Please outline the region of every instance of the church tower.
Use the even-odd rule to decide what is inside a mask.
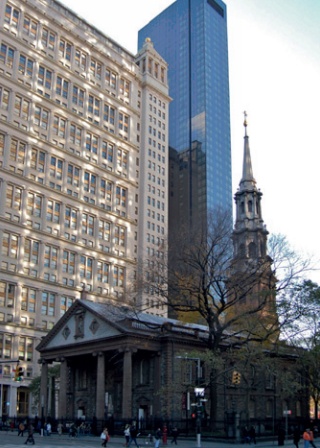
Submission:
[[[245,126],[243,167],[242,176],[238,190],[235,195],[236,211],[236,219],[233,234],[234,249],[235,257],[239,260],[256,260],[267,256],[267,238],[268,232],[262,218],[261,205],[262,192],[256,187],[256,181],[253,175],[248,135],[247,134],[247,116],[245,112],[244,128]]]
[[[233,299],[239,297],[238,308],[239,313],[242,306],[244,310],[258,312],[260,324],[268,331],[277,328],[277,322],[275,302],[275,290],[276,280],[272,268],[272,259],[267,253],[267,240],[268,232],[262,218],[262,209],[261,205],[262,193],[257,187],[253,174],[247,127],[247,116],[245,112],[244,126],[245,130],[244,141],[243,171],[239,186],[234,198],[236,205],[236,219],[232,236],[234,251],[229,285],[233,285]]]

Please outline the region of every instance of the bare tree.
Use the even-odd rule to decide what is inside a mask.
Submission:
[[[301,310],[292,308],[287,297],[302,275],[308,270],[310,262],[297,255],[290,247],[285,237],[276,235],[270,239],[270,254],[259,258],[250,258],[234,253],[230,214],[218,211],[208,219],[207,225],[197,229],[180,229],[170,240],[170,248],[167,260],[156,258],[152,259],[152,273],[148,268],[148,277],[141,282],[142,287],[151,289],[168,308],[172,315],[181,320],[204,323],[208,327],[209,337],[207,341],[207,349],[218,356],[222,346],[227,346],[231,349],[253,343],[276,344],[281,334],[281,328],[287,326],[297,319]],[[211,369],[209,382],[211,409],[211,420],[214,421],[216,416],[216,381],[221,372],[213,365]]]

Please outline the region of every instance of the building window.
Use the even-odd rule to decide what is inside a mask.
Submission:
[[[120,167],[127,169],[128,167],[128,154],[126,151],[119,149],[117,151],[117,166]]]
[[[95,60],[96,59],[91,59],[90,68],[90,72],[91,76],[95,77],[96,79],[101,80],[102,67],[101,63]]]
[[[65,313],[72,305],[74,301],[74,299],[73,297],[65,296],[61,296],[60,307],[60,314],[61,316],[65,314]]]
[[[82,128],[74,124],[71,124],[70,129],[70,142],[78,146],[82,145],[81,144]]]
[[[5,135],[1,133],[0,134],[0,156],[3,156],[5,143]]]
[[[56,315],[55,314],[55,294],[53,293],[46,292],[42,292],[41,312],[41,315],[52,316]]]
[[[118,266],[114,266],[113,279],[113,283],[115,287],[123,287],[124,285],[124,275],[125,269],[122,267]]]
[[[77,210],[69,206],[68,205],[65,209],[65,219],[64,224],[65,222],[65,228],[76,229],[77,227]]]
[[[0,334],[0,357],[6,359],[11,359],[12,355],[12,336],[7,334]]]
[[[59,223],[60,221],[60,215],[61,205],[59,202],[52,200],[48,200],[47,205],[46,220],[53,223]]]
[[[23,287],[22,290],[21,306],[21,310],[30,312],[35,313],[36,309],[36,290],[31,288],[25,287]]]
[[[55,48],[56,36],[52,31],[44,27],[42,30],[41,42],[42,46],[52,51],[54,51]]]
[[[0,306],[3,307],[13,308],[14,304],[15,289],[15,285],[11,283],[4,282],[0,282]]]
[[[19,17],[20,11],[17,9],[9,5],[6,5],[5,14],[5,23],[15,28],[19,27],[18,26]]]
[[[69,82],[65,79],[60,76],[57,76],[56,83],[56,94],[66,99],[68,98]]]
[[[120,205],[122,207],[126,207],[127,203],[127,189],[117,186],[116,189],[116,194],[115,203],[116,205]]]
[[[34,264],[32,265],[37,265],[39,260],[39,249],[40,243],[37,241],[27,238],[25,239],[24,252],[24,261],[30,263]]]
[[[76,254],[73,252],[66,250],[64,250],[63,253],[63,264],[62,269],[63,273],[66,273],[72,275],[75,273],[75,264]]]
[[[36,39],[38,23],[32,19],[26,16],[24,17],[23,28],[23,33],[28,36],[32,39]]]
[[[96,193],[96,180],[97,180],[96,176],[89,172],[85,172],[84,175],[84,191],[94,194]]]
[[[53,269],[57,269],[57,258],[58,250],[56,247],[49,245],[45,245],[44,262],[44,267],[47,268]]]
[[[46,89],[51,90],[52,84],[52,71],[40,65],[38,71],[38,85],[41,86],[45,87]]]
[[[99,220],[99,239],[110,242],[110,236],[111,226],[110,222],[102,220]]]
[[[45,160],[46,156],[45,152],[33,148],[32,150],[30,167],[39,172],[42,173],[44,172],[45,164]]]
[[[9,90],[4,88],[0,86],[0,106],[2,109],[7,111],[8,110],[10,93]]]
[[[15,162],[23,164],[25,163],[26,145],[26,143],[15,139],[11,139],[10,149],[10,153],[9,158],[11,162]]]
[[[106,69],[105,76],[105,84],[113,89],[116,89],[116,81],[117,77],[116,73],[115,73],[108,69]]]
[[[6,207],[15,210],[20,210],[21,208],[22,193],[22,189],[21,188],[14,185],[8,184],[6,190],[5,195],[6,193],[6,201],[5,203]]]
[[[75,64],[82,72],[85,71],[86,71],[87,61],[87,54],[82,51],[83,50],[77,49],[76,48],[75,55]]]
[[[83,108],[84,104],[84,99],[85,91],[82,89],[76,86],[73,86],[73,90],[72,101],[73,104]]]
[[[42,200],[42,196],[32,193],[28,193],[27,208],[27,212],[29,216],[41,217]]]
[[[92,278],[92,273],[93,259],[89,257],[81,255],[80,260],[80,277],[84,279],[91,280]]]
[[[82,216],[82,234],[87,234],[85,235],[93,236],[94,234],[94,216],[90,215],[86,213],[83,213]]]
[[[122,226],[117,225],[116,224],[115,229],[114,243],[118,245],[125,246],[126,228]]]
[[[15,96],[14,111],[15,115],[25,120],[28,120],[29,116],[30,102],[24,98],[18,95]]]
[[[119,88],[120,94],[128,98],[130,97],[130,82],[123,78],[121,78]]]
[[[108,181],[104,179],[101,179],[100,182],[100,189],[99,193],[100,199],[104,199],[102,200],[104,201],[100,202],[100,206],[105,207],[105,202],[111,202],[112,198],[112,194],[113,186],[112,182]]]
[[[79,185],[80,173],[80,169],[77,167],[71,164],[68,164],[67,183],[74,186],[78,187]]]
[[[19,344],[18,348],[19,356],[19,360],[26,361],[32,361],[33,359],[33,341],[31,338],[25,337],[19,337]]]
[[[105,103],[104,105],[103,116],[103,120],[108,123],[112,125],[114,125],[115,119],[115,108],[112,107]]]
[[[109,283],[109,269],[110,267],[108,263],[100,261],[98,261],[97,264],[97,280],[100,282],[105,283]]]
[[[14,53],[14,49],[3,43],[2,42],[0,49],[0,63],[2,63],[11,68],[13,67]]]
[[[97,154],[98,150],[98,145],[99,137],[96,135],[87,132],[86,139],[86,150],[91,152],[95,154]]]
[[[39,126],[43,129],[46,130],[48,129],[49,121],[49,110],[48,110],[43,107],[36,105],[35,108],[34,121],[35,125]]]
[[[88,113],[96,116],[100,116],[100,99],[92,95],[89,95],[88,102]]]
[[[128,133],[129,129],[129,116],[122,113],[119,113],[119,120],[118,125],[119,129],[126,133]]]
[[[17,259],[18,247],[18,235],[13,234],[8,232],[3,232],[2,241],[2,246],[1,251],[2,255],[10,258]]]
[[[59,137],[63,138],[64,140],[66,133],[66,119],[62,118],[57,115],[55,115],[53,121],[53,133]]]
[[[113,163],[113,146],[111,143],[104,141],[102,143],[102,149],[101,153],[103,158],[104,159],[111,163]]]
[[[63,39],[60,39],[59,46],[59,56],[62,58],[66,59],[67,61],[71,61],[71,51],[72,47],[71,43],[70,43]]]

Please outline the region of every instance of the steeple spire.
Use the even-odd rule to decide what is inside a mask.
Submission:
[[[247,134],[247,114],[245,110],[244,113],[244,123],[243,123],[245,128],[244,145],[243,169],[242,174],[242,178],[240,182],[240,189],[255,188],[256,184],[256,182],[253,176],[252,165],[250,151],[249,142],[249,138]]]

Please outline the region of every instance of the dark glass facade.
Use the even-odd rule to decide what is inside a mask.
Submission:
[[[170,6],[139,31],[139,39],[138,44],[140,49],[147,37],[151,38],[155,48],[169,64],[169,93],[172,99],[169,118],[170,172],[169,230],[172,223],[198,224],[200,219],[207,216],[207,213],[218,208],[232,210],[232,196],[229,93],[227,28],[227,14],[225,4],[219,0],[178,0]]]

